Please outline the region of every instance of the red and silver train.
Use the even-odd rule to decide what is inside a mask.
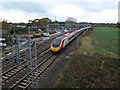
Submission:
[[[51,45],[51,48],[50,48],[52,52],[59,52],[64,48],[66,48],[64,47],[68,45],[68,43],[69,43],[79,35],[84,31],[89,30],[87,29],[91,29],[91,26],[87,27],[85,27],[78,30],[76,30],[70,33],[67,33],[61,36],[56,38],[57,39],[54,39]]]

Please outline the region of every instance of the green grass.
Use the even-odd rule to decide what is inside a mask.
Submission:
[[[115,54],[118,54],[118,29],[116,28],[102,27],[98,27],[94,29],[94,33],[95,45],[98,49],[98,47],[101,48],[102,48],[106,50]]]

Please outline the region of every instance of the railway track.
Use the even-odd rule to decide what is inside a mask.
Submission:
[[[10,60],[5,62],[7,63],[2,63],[2,72],[4,72],[10,68],[14,66],[18,65],[18,63],[14,61],[16,60],[17,62],[17,57],[15,55],[14,57],[9,59]],[[27,50],[27,54],[22,53],[22,54],[19,55],[23,58],[21,58],[21,63],[25,61],[25,59],[29,59],[24,57],[27,57],[25,56],[30,54],[29,53]]]
[[[50,56],[45,59],[39,64],[38,63],[37,67],[35,67],[32,71],[27,74],[21,79],[18,81],[17,80],[17,84],[16,82],[13,86],[11,86],[9,90],[14,90],[19,89],[24,90],[32,88],[32,84],[47,70],[50,66],[52,63],[53,65],[53,62],[57,59],[59,55],[63,54],[64,53],[54,54],[52,53]],[[33,78],[31,77],[33,74]],[[67,48],[70,47],[69,45]]]
[[[1,62],[4,68],[5,65],[9,66],[8,65],[12,63],[12,64],[15,63],[15,59],[17,59],[16,54],[16,53],[12,54],[10,55],[12,56],[7,57]],[[23,51],[20,53],[21,58],[22,57],[26,56],[25,55],[25,51]],[[27,53],[28,51],[29,50],[26,51]]]
[[[15,58],[17,61],[16,53],[14,54],[12,56],[12,54],[9,56],[8,56],[1,61],[0,64],[1,62],[3,67],[6,66],[8,67],[8,65],[16,63],[15,62]],[[36,48],[39,49],[43,44],[47,43],[47,44],[51,42],[52,40],[58,36],[62,35],[63,34],[58,34],[60,35],[57,35],[53,37],[51,37],[51,39],[41,42],[37,41],[38,42],[40,42],[36,44]],[[25,50],[21,52],[20,55],[22,57],[26,56],[25,55]],[[26,52],[30,51],[28,50],[28,48]]]
[[[37,65],[37,67],[36,67],[31,71],[27,74],[15,84],[11,87],[10,88],[9,90],[15,89],[13,90],[19,89],[23,89],[24,90],[28,88],[32,83],[31,76],[32,74],[34,76],[33,79],[34,82],[40,75],[42,75],[43,72],[56,60],[57,56],[52,53],[53,54],[48,55],[50,56],[48,57],[42,61],[42,62]],[[52,58],[52,60],[48,60],[51,59]]]
[[[3,68],[3,72],[4,73],[0,74],[1,77],[2,75],[2,82],[3,88],[9,88],[7,87],[11,86],[11,88],[17,87],[15,86],[14,86],[16,82],[18,82],[20,78],[22,77],[26,77],[25,76],[29,78],[30,74],[30,71],[29,74],[27,70],[26,70],[30,64],[29,59],[22,62],[21,65],[18,65],[18,64],[14,62],[14,59],[17,57],[14,55],[10,57],[9,60],[10,61],[3,61],[2,63],[3,65],[2,70]],[[46,41],[43,43],[38,43],[36,46],[36,47],[38,51],[37,50],[37,55],[38,59],[37,58],[38,61],[39,61],[37,67],[34,67],[33,65],[34,70],[33,68],[33,71],[36,70],[43,61],[42,61],[38,60],[39,58],[43,57],[42,56],[44,57],[45,55],[41,52],[44,52],[44,50],[47,51],[47,50],[50,46],[49,42],[50,44],[51,42],[55,37],[51,39]],[[40,72],[38,72],[34,78],[35,81],[46,69],[51,65],[53,61],[52,60],[51,64],[49,63],[46,67],[46,68],[45,68]],[[25,51],[23,51],[20,53],[23,58],[25,58],[26,54],[25,56]],[[31,85],[31,82],[28,82],[30,83],[25,85],[28,85],[24,87],[26,88]],[[29,50],[26,50],[28,54],[27,55],[29,54]],[[44,45],[44,48],[41,48],[42,45]],[[36,60],[35,59],[34,60],[33,64],[34,63],[35,63]],[[22,71],[23,75],[20,74]],[[35,57],[34,55],[32,58],[35,58]],[[46,60],[45,58],[44,62]],[[13,82],[13,83],[10,82],[14,81]],[[44,66],[46,65],[41,65]],[[5,69],[8,68],[10,69]],[[19,77],[20,75],[21,77]],[[26,76],[27,75],[29,76]]]
[[[17,63],[15,63],[15,58],[17,60],[17,57],[15,55],[12,58],[11,57],[9,61],[6,61],[6,62],[5,61],[2,63],[2,71],[4,72],[5,71],[11,67],[13,67],[13,66],[18,65]],[[46,45],[42,46],[43,44],[38,44],[38,45],[36,45],[37,46],[36,49],[37,49],[37,55],[38,55],[43,52],[44,50],[47,50],[50,46],[49,44],[46,44]],[[28,49],[20,54],[20,56],[23,61],[26,59],[27,61],[29,57],[26,56],[29,56],[29,50]],[[34,52],[31,54],[34,55]],[[42,49],[41,47],[43,47]],[[40,48],[41,48],[41,49]],[[34,50],[33,51],[34,51]]]
[[[8,81],[10,82],[10,80],[12,80],[13,77],[17,77],[18,74],[24,76],[25,74],[27,74],[27,69],[29,66],[30,65],[30,62],[29,61],[25,61],[20,66],[17,66],[17,65],[11,68],[5,72],[4,73],[2,73],[2,75],[1,74],[3,80],[2,83],[3,83],[3,87],[8,87],[9,85],[7,85]],[[36,60],[33,60],[32,64],[33,63],[33,65],[34,65],[35,62],[36,62],[36,60],[37,60],[38,63],[42,62],[39,59],[44,56],[44,55],[50,52],[50,50],[49,49],[43,52],[39,56]],[[21,74],[21,73],[24,73],[24,74]],[[33,66],[34,67],[34,66]],[[25,73],[24,72],[25,72]],[[18,78],[17,79],[18,79]],[[14,80],[15,80],[15,79]]]

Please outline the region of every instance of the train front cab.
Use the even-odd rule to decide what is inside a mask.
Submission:
[[[51,51],[54,52],[58,52],[62,49],[63,45],[63,41],[62,38],[58,38],[54,40],[51,45]]]

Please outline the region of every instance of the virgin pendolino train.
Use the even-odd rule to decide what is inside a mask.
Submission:
[[[67,33],[61,36],[56,38],[57,39],[54,39],[51,45],[51,48],[50,48],[52,52],[59,52],[64,48],[74,39],[79,35],[85,31],[91,29],[91,26],[87,26],[89,27],[85,27],[78,30],[76,30],[70,33]]]

